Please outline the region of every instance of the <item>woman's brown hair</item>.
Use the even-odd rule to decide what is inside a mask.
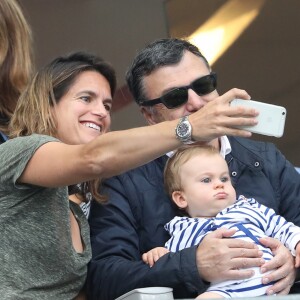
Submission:
[[[32,80],[21,95],[10,123],[10,138],[22,136],[27,136],[33,134],[42,134],[56,137],[57,133],[57,123],[52,109],[69,90],[77,78],[82,72],[89,71],[94,71],[100,73],[108,82],[110,86],[112,97],[116,88],[116,79],[115,72],[111,65],[98,56],[83,52],[76,52],[69,55],[56,58],[49,64],[36,73]],[[99,194],[100,178],[87,183],[82,184],[80,191],[86,200],[89,191],[95,199],[103,202],[105,198]]]

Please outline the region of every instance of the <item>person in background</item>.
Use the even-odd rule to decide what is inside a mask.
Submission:
[[[10,123],[9,130],[11,139],[0,145],[0,221],[1,227],[0,250],[0,295],[6,299],[83,299],[82,289],[86,279],[88,263],[91,257],[91,250],[88,221],[80,208],[79,204],[89,199],[89,195],[100,202],[105,200],[98,189],[100,180],[116,175],[148,162],[183,144],[174,133],[178,120],[164,122],[156,125],[122,131],[110,132],[112,99],[116,86],[115,72],[110,65],[97,56],[83,52],[77,52],[72,54],[56,58],[36,74],[21,95]],[[238,124],[255,124],[257,112],[251,109],[245,110],[231,109],[237,117],[230,120],[227,124],[229,128]],[[203,117],[199,111],[189,117],[193,128],[193,139],[198,140],[205,140],[214,136],[213,132],[203,131],[201,124]],[[248,135],[246,131],[233,129],[233,132],[241,136]],[[236,95],[246,97],[243,92]],[[225,125],[223,131],[228,132]]]
[[[300,267],[300,228],[289,222],[274,212],[274,210],[260,204],[254,198],[246,198],[241,195],[237,198],[236,192],[231,183],[228,167],[226,162],[217,149],[210,146],[200,146],[195,144],[179,148],[166,164],[164,174],[165,189],[179,210],[179,214],[166,224],[165,228],[171,237],[166,243],[164,248],[160,247],[152,249],[142,256],[144,262],[152,267],[155,262],[166,253],[167,248],[172,252],[176,252],[188,247],[199,245],[208,233],[220,228],[235,229],[233,238],[242,239],[255,243],[262,252],[265,261],[271,260],[273,255],[270,249],[260,244],[258,239],[265,236],[270,236],[279,240],[287,247],[296,258],[295,267]],[[212,282],[207,291],[200,295],[196,299],[221,298],[252,297],[265,295],[267,288],[273,285],[272,281],[264,286],[261,282],[262,275],[258,268],[253,268],[253,275],[249,280],[218,282]]]
[[[33,53],[32,46],[32,37],[30,28],[17,1],[13,0],[1,0],[0,3],[0,144],[8,139],[8,124],[16,105],[18,99],[22,91],[23,91],[32,75],[33,69],[33,64],[32,57]]]
[[[109,200],[105,206],[92,202],[89,220],[93,254],[88,273],[87,290],[91,299],[111,300],[135,288],[162,286],[173,288],[174,298],[192,298],[206,291],[211,282],[251,278],[252,272],[247,268],[260,267],[263,274],[262,283],[277,282],[266,290],[268,294],[287,294],[295,280],[296,272],[292,255],[279,241],[271,238],[260,239],[261,243],[272,250],[275,257],[266,263],[260,256],[258,250],[253,247],[253,243],[229,238],[233,233],[225,229],[220,229],[208,235],[199,246],[195,246],[173,253],[166,254],[151,268],[142,261],[142,254],[153,248],[163,245],[170,238],[163,226],[176,215],[177,211],[164,190],[163,181],[163,170],[168,157],[164,155],[143,166],[107,180],[103,181],[103,191]],[[196,111],[203,115],[202,131],[210,130],[215,133],[214,138],[207,138],[204,143],[215,147],[226,160],[229,168],[231,180],[237,194],[255,198],[257,202],[272,208],[277,213],[299,226],[300,222],[300,176],[292,165],[273,144],[235,137],[229,132],[224,134],[223,125],[235,115],[230,112],[229,104],[224,105],[224,99],[241,97],[234,94],[241,90],[233,89],[220,96],[217,91],[217,80],[208,63],[197,47],[182,39],[171,38],[154,41],[138,53],[128,71],[126,77],[129,88],[144,117],[152,127],[163,121],[181,118],[181,122],[176,131],[178,138],[189,144],[192,140],[192,131],[188,120]]]

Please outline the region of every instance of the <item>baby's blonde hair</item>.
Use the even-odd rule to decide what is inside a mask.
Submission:
[[[173,156],[169,158],[165,167],[164,174],[164,182],[165,188],[169,196],[172,197],[172,192],[182,190],[181,178],[180,174],[182,165],[197,155],[204,155],[209,156],[220,155],[219,151],[215,148],[211,146],[207,145],[192,144],[190,145],[186,145],[178,149]]]

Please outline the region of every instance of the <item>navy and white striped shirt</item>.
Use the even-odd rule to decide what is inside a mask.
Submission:
[[[295,248],[300,239],[300,228],[287,221],[282,217],[276,214],[274,210],[260,204],[254,199],[248,199],[241,195],[234,204],[224,209],[213,218],[200,218],[178,217],[173,218],[170,222],[165,225],[165,229],[170,233],[171,237],[165,245],[172,253],[199,244],[207,234],[219,228],[224,227],[230,229],[236,227],[237,231],[232,237],[254,242],[263,253],[263,257],[265,261],[272,259],[273,255],[270,249],[265,247],[259,243],[259,238],[266,236],[272,237],[278,239],[295,255]],[[235,281],[231,280],[217,283],[212,283],[208,291],[216,293],[226,298],[256,296],[265,295],[267,288],[275,283],[263,284],[261,280],[262,276],[260,270],[257,266],[256,268],[250,268],[256,273],[249,279]]]
[[[216,217],[208,219],[204,218],[174,217],[170,222],[165,225],[165,229],[170,233],[171,237],[169,241],[167,241],[166,246],[172,253],[188,247],[199,244],[206,234],[219,228],[224,227],[229,229],[234,228],[238,229],[234,236],[236,238],[241,238],[253,241],[260,247],[258,239],[264,236],[272,237],[280,240],[295,256],[295,246],[300,240],[300,228],[296,226],[292,223],[288,222],[282,217],[276,214],[274,210],[258,203],[254,198],[248,199],[241,195],[234,204],[222,210]]]

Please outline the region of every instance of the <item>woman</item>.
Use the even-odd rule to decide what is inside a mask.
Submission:
[[[32,40],[30,28],[17,2],[13,0],[1,0],[0,3],[0,144],[6,140],[7,140],[8,124],[16,105],[19,95],[24,89],[31,77],[32,71]]]
[[[111,121],[110,112],[116,85],[115,75],[111,66],[99,58],[83,53],[75,53],[68,56],[58,58],[37,73],[20,98],[11,122],[11,139],[0,146],[0,219],[2,231],[0,245],[0,290],[6,298],[47,299],[72,299],[78,295],[85,282],[87,267],[91,254],[88,224],[78,204],[85,200],[89,192],[97,200],[101,202],[102,198],[97,189],[99,182],[90,180],[112,176],[142,164],[180,146],[181,142],[175,135],[174,129],[179,120],[164,122],[156,125],[117,132],[108,132]],[[208,139],[211,131],[202,128],[206,108],[189,116],[193,131],[193,139]],[[82,182],[86,182],[81,189],[68,195],[68,187]],[[248,133],[236,130],[243,136]]]

